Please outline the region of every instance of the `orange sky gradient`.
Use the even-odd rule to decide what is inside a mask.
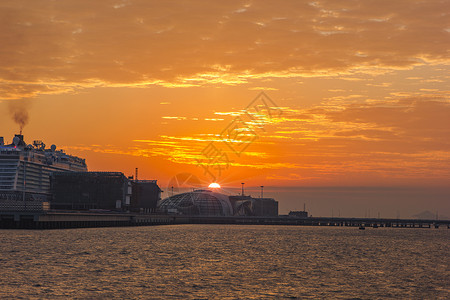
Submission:
[[[13,111],[26,110],[29,118],[23,132],[28,143],[38,139],[86,159],[90,171],[120,171],[132,176],[138,166],[140,179],[157,179],[164,190],[172,178],[181,172],[193,174],[206,184],[217,180],[222,186],[237,187],[243,182],[250,186],[321,187],[450,187],[450,103],[449,76],[450,22],[448,1],[382,1],[179,1],[81,1],[77,0],[57,1],[6,0],[0,3],[0,133],[9,143],[20,127],[11,116]],[[248,117],[246,108],[262,91],[272,100],[271,107],[277,113],[269,117],[265,111],[257,116],[264,124],[246,123],[238,128],[240,140],[227,141],[246,148],[239,156],[232,150],[221,133],[238,118]],[[204,154],[210,142],[228,162],[217,163]],[[450,215],[449,193],[448,189],[440,195],[438,208]],[[256,134],[253,142],[247,142],[253,135],[242,126],[250,126]],[[205,171],[205,165],[213,171],[215,178]]]

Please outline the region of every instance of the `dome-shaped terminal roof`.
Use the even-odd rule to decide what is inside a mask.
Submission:
[[[188,215],[215,215],[226,216],[233,215],[233,209],[228,196],[223,194],[214,192],[210,190],[194,190],[196,191],[179,194],[163,199],[158,206],[159,210],[172,211]]]

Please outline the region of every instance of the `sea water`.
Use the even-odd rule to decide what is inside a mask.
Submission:
[[[450,230],[446,228],[437,229],[371,228],[366,229],[334,227],[214,225],[172,225],[166,226],[48,230],[0,230],[0,298],[8,299],[251,299],[450,299]]]

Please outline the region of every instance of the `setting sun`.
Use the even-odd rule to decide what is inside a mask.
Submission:
[[[207,187],[211,188],[215,188],[214,189],[218,188],[222,188],[221,187],[218,183],[212,183]]]

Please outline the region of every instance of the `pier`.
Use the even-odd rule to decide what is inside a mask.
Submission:
[[[267,216],[262,217],[250,216],[188,216],[184,215],[121,213],[109,212],[95,212],[53,211],[40,212],[20,211],[6,211],[0,212],[0,229],[54,229],[77,228],[112,227],[133,226],[145,226],[179,224],[226,224],[249,225],[280,225],[303,226],[325,226],[379,228],[450,228],[450,220],[436,220],[369,218],[354,218],[310,217],[275,216],[271,217]]]

